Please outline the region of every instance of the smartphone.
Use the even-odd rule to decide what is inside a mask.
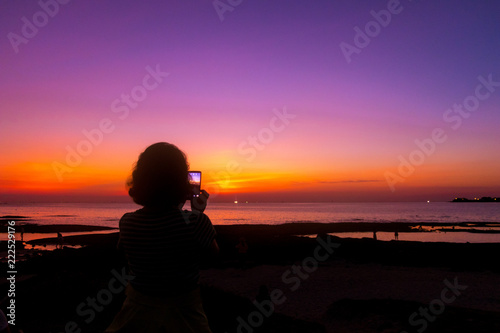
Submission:
[[[188,194],[188,199],[190,199],[194,197],[199,197],[201,190],[201,171],[189,171],[189,177],[190,191]]]

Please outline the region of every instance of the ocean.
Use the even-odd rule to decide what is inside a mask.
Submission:
[[[205,211],[215,225],[244,224],[271,224],[314,222],[324,223],[337,222],[373,222],[377,223],[396,222],[406,222],[410,223],[429,222],[451,223],[466,222],[495,222],[500,223],[500,204],[490,203],[411,202],[413,203],[237,203],[210,203]],[[112,227],[117,228],[120,217],[126,212],[133,211],[141,207],[131,203],[45,203],[41,204],[4,204],[0,206],[0,216],[24,216],[29,218],[26,222],[42,224],[77,224]],[[477,234],[465,233],[460,241],[500,241],[500,234]],[[392,236],[381,233],[379,239]],[[462,233],[454,233],[455,240]],[[369,236],[358,232],[358,236]],[[425,240],[431,240],[428,234]],[[18,221],[18,225],[25,221]]]
[[[317,222],[321,223],[340,222],[406,222],[410,223],[427,222],[455,223],[460,222],[500,222],[500,204],[490,203],[413,202],[408,203],[238,203],[209,203],[205,212],[211,219],[213,224],[279,224],[293,222]],[[17,216],[24,216],[30,218],[29,222],[43,224],[77,224],[118,227],[118,221],[123,214],[140,208],[140,206],[130,203],[41,203],[39,204],[4,204],[0,206],[0,216],[12,215]]]

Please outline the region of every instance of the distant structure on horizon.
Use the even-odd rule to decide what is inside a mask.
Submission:
[[[472,199],[464,198],[456,198],[450,202],[500,202],[500,198],[494,197],[483,197],[481,198],[476,198]]]

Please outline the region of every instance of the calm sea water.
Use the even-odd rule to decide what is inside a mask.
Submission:
[[[214,224],[278,224],[290,222],[318,222],[322,223],[335,222],[440,222],[448,223],[461,222],[500,222],[500,204],[492,203],[451,203],[445,202],[427,203],[422,203],[237,203],[211,203],[207,208],[206,212]],[[30,222],[45,224],[79,224],[118,227],[118,221],[125,212],[133,211],[141,207],[133,204],[121,203],[64,203],[58,204],[34,204],[0,205],[0,216],[9,215],[17,215],[30,217]]]

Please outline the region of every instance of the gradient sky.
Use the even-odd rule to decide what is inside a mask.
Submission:
[[[500,1],[435,0],[391,1],[332,0],[304,1],[242,1],[237,7],[219,0],[219,14],[212,1],[72,1],[62,5],[53,0],[31,1],[7,0],[0,3],[0,134],[0,201],[31,200],[115,200],[126,193],[124,184],[140,152],[156,141],[172,142],[187,153],[191,168],[203,171],[203,184],[214,200],[305,201],[395,201],[448,200],[456,196],[500,196],[500,84],[486,86],[477,77],[500,83]],[[355,46],[359,46],[348,62],[341,45]],[[465,103],[475,111],[456,113],[452,106]],[[127,105],[121,98],[132,93],[140,100]],[[438,142],[430,143],[435,130],[441,129]],[[146,76],[155,69],[163,73],[156,79]],[[358,30],[365,31],[368,23],[369,35],[355,38]],[[83,131],[94,133],[94,143],[89,142]],[[384,26],[376,22],[371,11],[379,14]],[[45,15],[41,3],[45,3],[52,16]],[[428,144],[419,149],[415,139]],[[67,152],[81,150],[78,158]],[[35,19],[38,31],[29,30]],[[275,114],[290,114],[284,121]],[[388,5],[394,13],[387,19]]]

